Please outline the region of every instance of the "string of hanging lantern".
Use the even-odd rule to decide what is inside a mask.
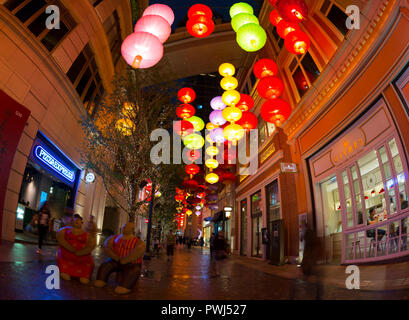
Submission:
[[[269,16],[270,22],[275,26],[280,37],[284,39],[284,45],[289,52],[298,55],[305,54],[308,50],[310,46],[310,40],[307,34],[301,30],[299,24],[306,20],[308,16],[308,7],[304,0],[269,0],[270,4],[276,8],[271,11]]]
[[[188,32],[194,37],[200,38],[204,38],[210,35],[215,29],[215,25],[212,19],[213,15],[212,10],[208,6],[201,4],[195,4],[189,9],[188,14],[188,20],[186,26]]]
[[[174,21],[174,14],[172,10],[169,6],[162,4],[153,4],[145,9],[142,16],[136,23],[133,33],[126,37],[122,44],[121,49],[122,56],[129,65],[136,69],[150,68],[158,63],[162,59],[164,49],[163,44],[169,37],[171,33],[171,26]]]

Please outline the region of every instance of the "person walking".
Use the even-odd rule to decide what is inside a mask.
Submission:
[[[214,258],[214,245],[215,237],[215,233],[212,233],[212,234],[209,240],[210,252],[210,259],[213,260]]]
[[[220,270],[222,261],[227,258],[227,243],[224,236],[224,232],[220,231],[214,241],[214,261],[216,277],[220,277]]]
[[[51,215],[48,206],[48,202],[45,202],[41,209],[40,210],[38,217],[38,245],[37,254],[41,254],[42,250],[42,246],[43,242],[46,237],[47,233],[50,229],[50,223]]]
[[[174,248],[174,247],[176,243],[176,239],[175,235],[174,235],[172,230],[170,230],[166,238],[166,242],[167,252],[168,261],[173,260]]]

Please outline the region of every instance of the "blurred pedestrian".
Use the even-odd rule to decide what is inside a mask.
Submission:
[[[214,245],[215,237],[215,233],[212,233],[212,234],[209,241],[210,251],[210,259],[213,260],[214,258]]]
[[[227,243],[224,236],[224,232],[220,231],[214,241],[214,258],[215,272],[217,277],[221,276],[220,275],[220,270],[222,261],[227,258]]]
[[[38,217],[38,247],[37,254],[41,254],[42,246],[43,242],[47,235],[47,234],[50,230],[50,226],[51,216],[48,205],[48,202],[46,201],[40,210]]]
[[[173,260],[174,251],[174,247],[176,243],[176,239],[175,235],[174,235],[172,230],[170,230],[166,238],[167,253],[168,261]]]

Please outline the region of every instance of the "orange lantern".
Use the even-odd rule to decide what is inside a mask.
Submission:
[[[191,105],[187,104],[183,104],[176,108],[176,113],[178,117],[184,119],[184,120],[192,117],[195,113],[195,108]]]
[[[194,101],[196,97],[196,94],[194,90],[190,88],[183,88],[179,90],[178,94],[178,98],[182,103],[186,104],[190,103]]]
[[[308,50],[310,46],[310,40],[307,34],[306,34],[300,30],[298,30],[290,33],[286,36],[285,41],[285,46],[288,51],[294,54],[305,54]]]
[[[288,119],[292,112],[291,107],[288,103],[281,99],[274,99],[268,101],[263,104],[261,108],[260,113],[263,119],[267,122],[272,123],[280,127],[286,119]]]
[[[261,79],[271,76],[276,76],[278,73],[278,68],[276,63],[271,59],[263,58],[265,59],[261,59],[256,62],[253,68],[253,72],[256,77],[256,78]]]

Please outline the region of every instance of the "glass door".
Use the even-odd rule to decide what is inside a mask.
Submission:
[[[247,254],[247,199],[245,199],[240,202],[240,214],[241,218],[240,223],[241,228],[240,239],[240,254],[244,256],[248,255]]]
[[[258,257],[262,257],[262,237],[261,233],[262,223],[261,195],[261,191],[259,191],[251,196],[251,206],[252,228],[252,256]]]
[[[276,179],[273,183],[269,184],[266,188],[266,196],[267,204],[266,202],[267,210],[267,223],[268,233],[271,239],[273,232],[273,222],[280,219],[280,198],[279,193],[278,182]],[[271,244],[269,243],[266,247],[267,259],[271,259]]]

